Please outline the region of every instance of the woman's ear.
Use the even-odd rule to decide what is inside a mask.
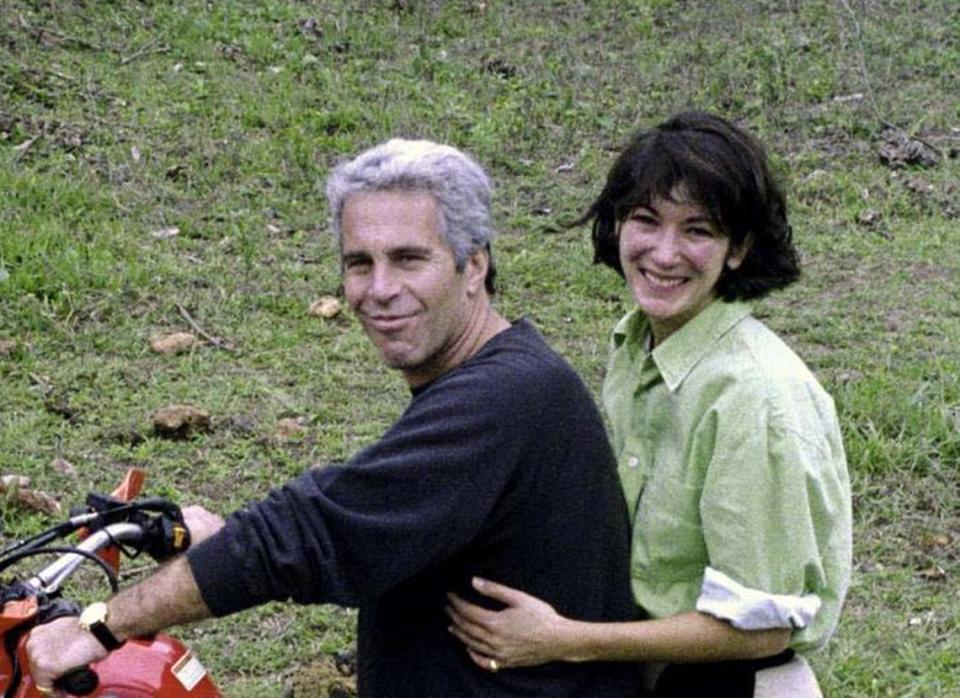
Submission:
[[[748,233],[742,242],[734,248],[733,246],[727,256],[725,264],[728,269],[735,270],[741,266],[751,247],[753,242],[753,238],[752,233]]]

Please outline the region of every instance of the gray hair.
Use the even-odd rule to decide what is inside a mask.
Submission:
[[[369,149],[349,161],[340,164],[331,172],[326,184],[326,194],[329,204],[331,227],[339,241],[341,234],[341,222],[344,204],[351,194],[368,191],[420,191],[432,194],[441,210],[440,232],[453,254],[457,270],[462,271],[469,257],[479,249],[486,248],[491,255],[486,287],[492,294],[495,272],[490,245],[495,234],[490,209],[491,183],[483,168],[469,156],[455,148],[425,140],[410,140],[395,138]]]

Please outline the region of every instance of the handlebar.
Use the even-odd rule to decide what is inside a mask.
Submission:
[[[144,528],[138,523],[112,523],[94,532],[74,547],[82,553],[70,553],[63,554],[28,580],[26,584],[36,591],[49,594],[57,591],[66,580],[85,559],[84,553],[94,553],[116,542],[136,544],[143,540]]]

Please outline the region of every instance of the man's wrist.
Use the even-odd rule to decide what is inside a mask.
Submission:
[[[124,644],[124,641],[116,636],[108,625],[109,610],[105,602],[95,602],[86,607],[82,612],[78,621],[80,628],[94,636],[107,651],[114,651]]]

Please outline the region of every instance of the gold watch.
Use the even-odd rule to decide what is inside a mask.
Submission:
[[[108,610],[105,602],[96,602],[87,606],[82,612],[79,618],[79,626],[93,635],[109,652],[117,649],[124,644],[113,633],[107,626]]]

